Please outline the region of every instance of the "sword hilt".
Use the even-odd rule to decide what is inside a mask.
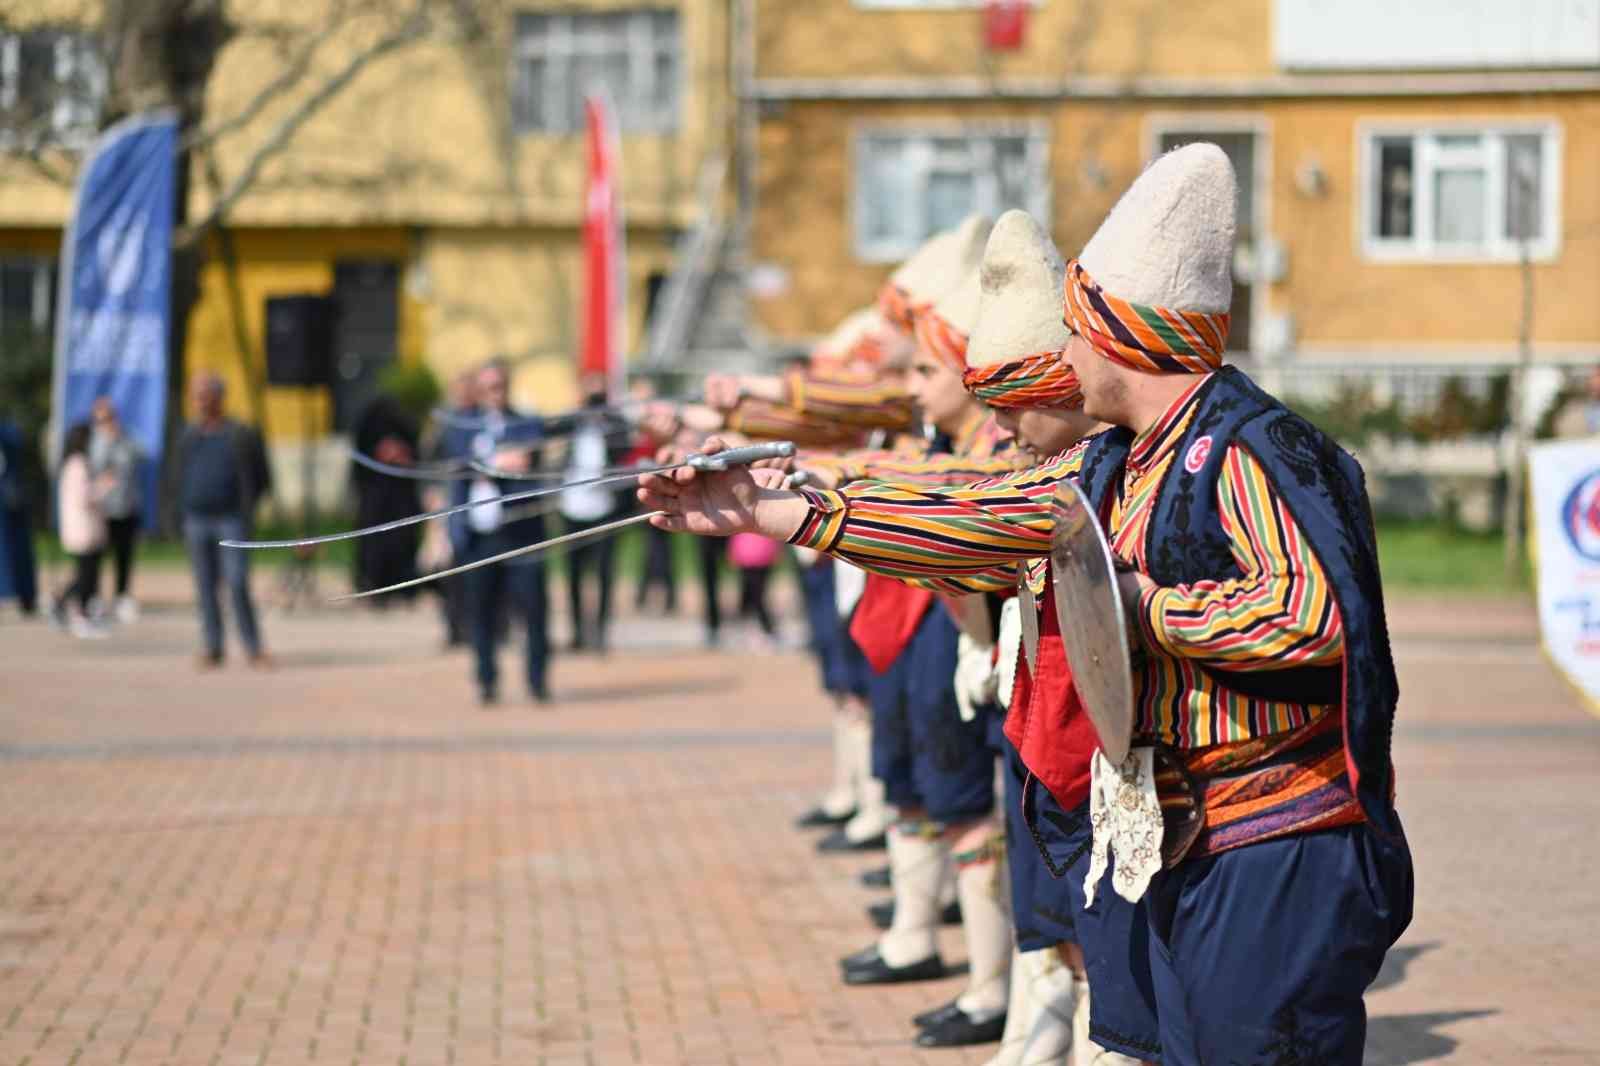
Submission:
[[[690,454],[685,464],[700,472],[722,472],[733,466],[748,465],[759,461],[792,457],[796,449],[792,442],[782,441],[740,447],[709,454]]]

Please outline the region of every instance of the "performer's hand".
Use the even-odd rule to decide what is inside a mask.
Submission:
[[[526,473],[531,467],[531,454],[525,450],[514,448],[505,448],[495,452],[492,465],[497,469],[513,473]]]
[[[733,410],[737,405],[743,393],[739,378],[735,375],[724,373],[712,373],[706,377],[703,389],[705,403],[713,409],[724,413]]]
[[[802,468],[807,477],[807,483],[808,487],[831,490],[839,488],[840,472],[837,468],[826,466],[822,467],[806,467]]]
[[[725,536],[741,532],[758,532],[782,541],[791,537],[805,519],[808,507],[803,496],[781,488],[784,472],[775,470],[753,471],[742,465],[719,472],[703,472],[687,466],[667,473],[640,476],[637,497],[647,509],[667,512],[652,519],[652,525],[664,530],[692,532],[700,535]],[[723,442],[713,437],[703,450],[708,455],[724,449]]]
[[[1155,582],[1145,574],[1133,569],[1128,569],[1117,572],[1118,587],[1123,608],[1132,631],[1137,632],[1140,606],[1145,590],[1157,587]]]

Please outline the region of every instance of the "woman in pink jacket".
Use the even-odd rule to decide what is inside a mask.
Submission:
[[[106,636],[105,629],[89,618],[89,602],[97,593],[100,560],[107,541],[107,525],[99,502],[105,491],[103,483],[97,484],[91,473],[88,457],[90,430],[87,424],[78,424],[67,433],[58,483],[58,526],[62,548],[74,560],[74,582],[55,599],[52,615],[57,624],[65,624],[76,637],[96,638]]]

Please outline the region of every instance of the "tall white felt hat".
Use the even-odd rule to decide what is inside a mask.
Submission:
[[[1063,260],[1043,228],[1025,211],[1011,210],[1000,217],[988,240],[978,276],[980,295],[975,327],[969,330],[967,365],[974,368],[1001,364],[1034,355],[1065,350],[1071,333],[1064,323],[1062,312]]]
[[[856,344],[875,329],[884,327],[882,315],[874,308],[861,308],[849,314],[829,333],[816,344],[812,352],[812,358],[828,360],[847,360]]]
[[[1233,167],[1223,150],[1215,144],[1201,142],[1174,149],[1153,162],[1129,187],[1078,257],[1084,270],[1109,295],[1131,302],[1190,312],[1221,313],[1230,308],[1232,289],[1231,269],[1236,220],[1237,182]]]
[[[890,278],[890,283],[902,290],[913,304],[931,304],[959,282],[965,273],[981,260],[982,251],[992,226],[991,220],[980,214],[974,214],[963,220],[955,229],[939,233],[923,244]]]

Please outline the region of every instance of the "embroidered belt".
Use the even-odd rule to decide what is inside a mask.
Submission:
[[[1164,824],[1163,865],[1168,869],[1187,858],[1197,858],[1280,836],[1364,822],[1365,816],[1349,781],[1339,714],[1328,710],[1311,722],[1291,732],[1185,752],[1157,745],[1154,776]]]

